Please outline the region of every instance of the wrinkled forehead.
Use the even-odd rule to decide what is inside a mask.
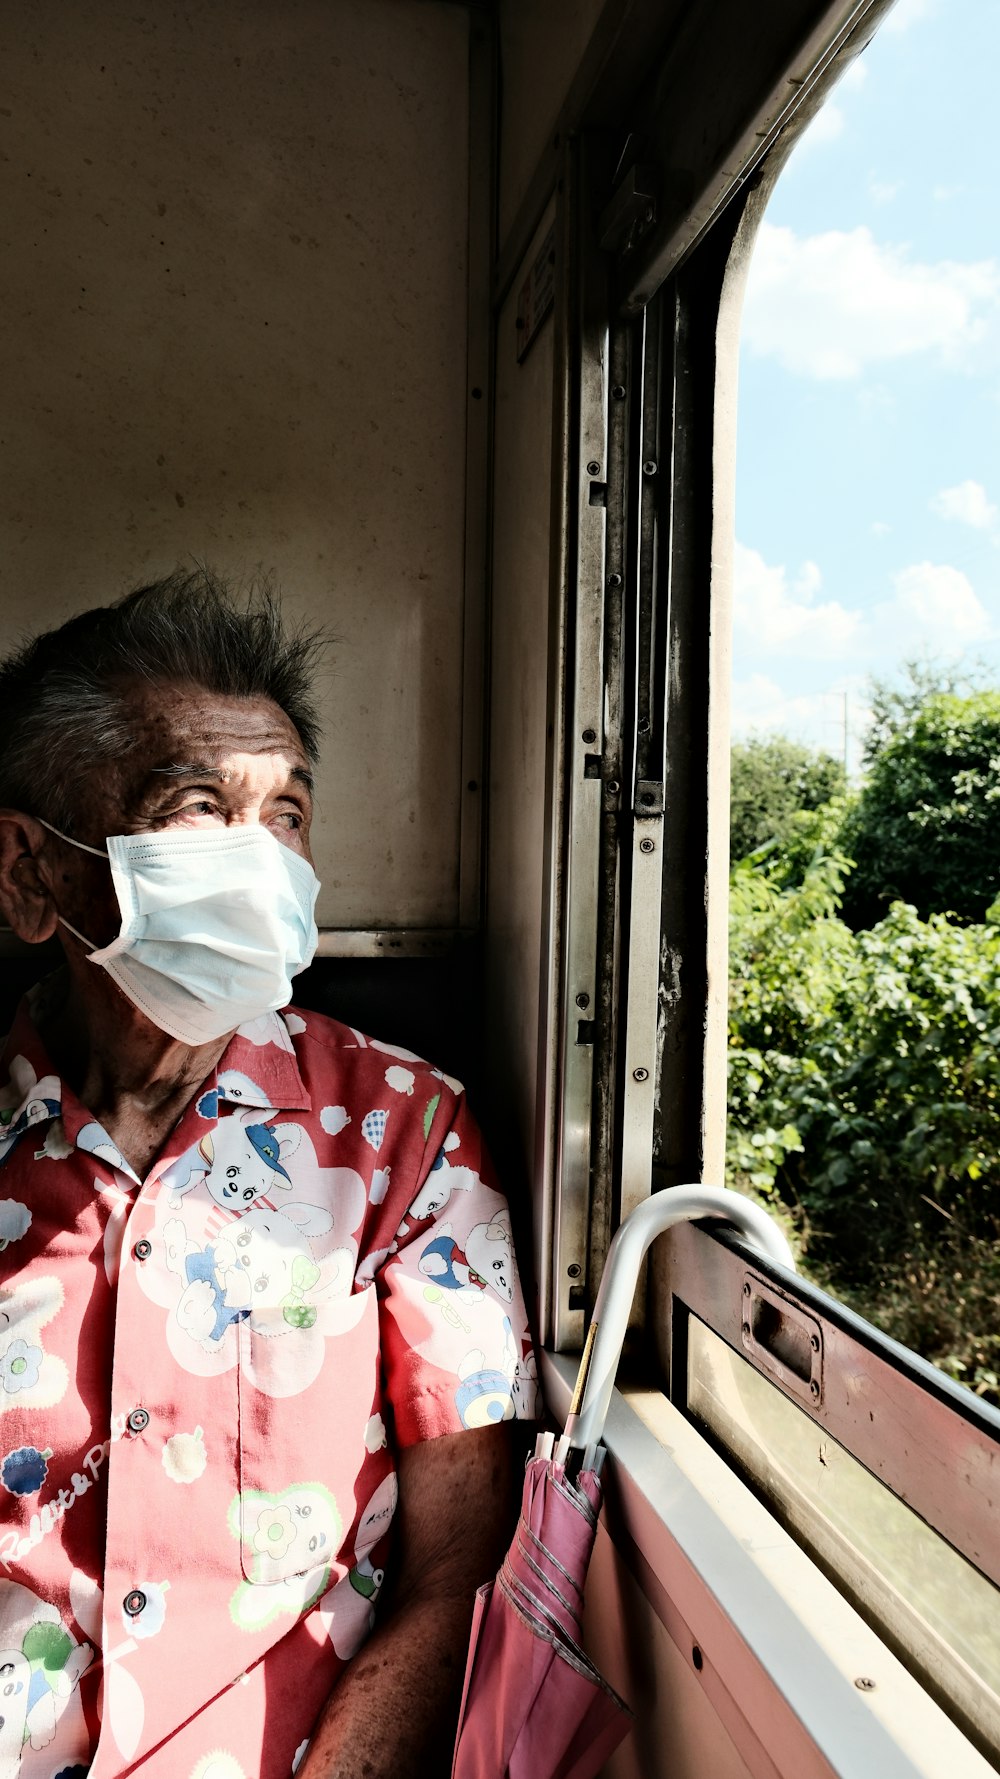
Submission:
[[[112,760],[98,759],[86,775],[86,792],[92,816],[101,818],[108,833],[118,824],[134,820],[150,800],[185,776],[197,776],[200,769],[208,769],[222,781],[266,779],[277,785],[284,776],[307,786],[312,782],[307,757],[297,730],[280,707],[267,698],[230,697],[187,684],[139,682],[125,689],[122,703],[128,742],[126,753]]]

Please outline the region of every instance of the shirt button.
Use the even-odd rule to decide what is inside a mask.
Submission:
[[[124,1609],[126,1614],[131,1617],[138,1617],[143,1611],[147,1603],[146,1596],[141,1589],[135,1588],[127,1594],[124,1601]]]
[[[133,1434],[138,1434],[144,1431],[150,1421],[150,1414],[143,1408],[139,1407],[132,1410],[127,1417],[127,1427]],[[140,1607],[134,1610],[138,1611],[142,1609]]]
[[[147,1239],[143,1238],[134,1243],[133,1253],[136,1260],[143,1261],[149,1258],[152,1252],[152,1243]]]

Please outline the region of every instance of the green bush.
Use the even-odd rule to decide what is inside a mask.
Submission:
[[[870,755],[869,776],[842,828],[841,845],[856,863],[844,899],[844,917],[853,928],[875,925],[897,899],[912,904],[923,919],[935,913],[952,913],[966,920],[981,922],[1000,891],[1000,693],[986,690],[968,698],[940,692],[914,708],[899,711],[895,728],[884,720],[880,744]]]
[[[751,737],[747,742],[734,745],[731,756],[730,803],[730,856],[739,861],[766,843],[785,840],[791,832],[797,812],[819,809],[844,791],[846,782],[843,764],[829,754],[805,747],[783,736]]]
[[[898,902],[874,928],[853,934],[838,912],[851,861],[820,844],[807,858],[801,825],[793,866],[780,853],[737,865],[732,873],[729,1168],[735,1182],[793,1206],[810,1267],[823,1283],[983,1392],[995,1396],[1000,1368],[1000,1271],[992,1248],[1000,1227],[1000,928],[990,924],[962,925],[938,913],[922,920],[914,907]]]

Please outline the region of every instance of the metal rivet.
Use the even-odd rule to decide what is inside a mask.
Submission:
[[[747,1297],[751,1296],[752,1292],[751,1284],[748,1281],[744,1283],[743,1290],[743,1295]]]
[[[609,587],[617,588],[621,586],[623,578],[619,572],[614,572],[609,575],[608,580]]]
[[[587,728],[582,733],[582,740],[587,744],[592,744],[597,740],[596,731],[592,728]]]
[[[647,1080],[649,1076],[649,1071],[643,1067],[638,1067],[633,1072],[633,1079],[637,1082],[643,1082]]]
[[[639,849],[642,853],[647,854],[654,852],[655,848],[655,844],[652,839],[645,838],[640,841]]]
[[[818,1352],[820,1349],[820,1337],[815,1333],[810,1336],[810,1346],[813,1352]]]
[[[619,401],[625,399],[626,391],[624,386],[619,384],[612,387],[612,398]]]
[[[810,1383],[810,1394],[814,1399],[818,1399],[820,1394],[820,1387],[818,1381],[814,1379]]]
[[[135,1588],[126,1595],[124,1602],[124,1610],[129,1617],[137,1617],[142,1613],[147,1603],[146,1595],[141,1589]]]
[[[749,1343],[751,1336],[751,1326],[749,1322],[745,1321],[742,1324],[742,1336],[745,1342]]]
[[[859,1690],[866,1691],[872,1691],[876,1690],[876,1683],[872,1678],[863,1676],[856,1678],[854,1684]]]
[[[572,1263],[567,1268],[567,1276],[573,1279],[578,1279],[582,1273],[582,1267],[577,1263]]]
[[[595,460],[591,460],[587,465],[587,473],[591,476],[599,476],[601,467],[599,462]]]
[[[650,459],[643,462],[643,473],[648,476],[654,476],[657,472],[657,465],[655,461]]]
[[[619,781],[612,779],[607,782],[607,790],[609,794],[613,796],[618,794],[620,789]]]
[[[576,1004],[579,1009],[586,1009],[590,1003],[590,995],[584,991],[576,995]]]

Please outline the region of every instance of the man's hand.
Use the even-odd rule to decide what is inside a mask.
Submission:
[[[494,1576],[511,1536],[514,1520],[514,1453],[525,1440],[524,1424],[510,1423],[441,1437],[402,1450],[398,1459],[400,1499],[395,1528],[396,1582],[384,1618],[339,1681],[314,1735],[298,1779],[448,1779],[476,1588]]]

